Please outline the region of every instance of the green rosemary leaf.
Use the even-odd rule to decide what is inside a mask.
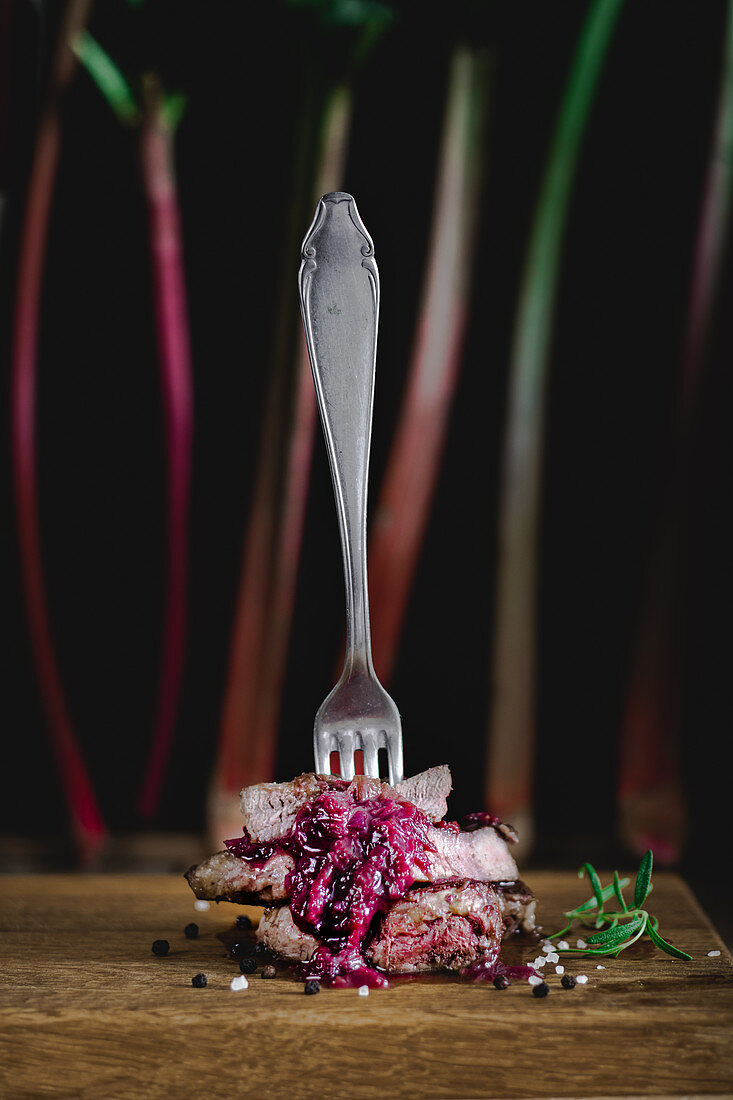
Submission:
[[[636,917],[624,924],[607,929],[589,936],[587,941],[589,944],[618,945],[627,939],[642,927],[646,920],[646,913]]]
[[[678,949],[663,939],[656,929],[655,924],[658,926],[656,919],[649,919],[646,930],[650,938],[656,947],[673,957],[682,960],[691,961],[692,956]]]
[[[614,869],[614,874],[613,889],[616,897],[622,910],[626,913],[627,907],[622,891],[621,883],[619,879],[618,872]]]
[[[598,903],[596,897],[594,896],[573,910],[565,912],[564,916],[580,916],[597,907]],[[604,902],[610,899],[614,893],[614,887],[611,885],[602,889],[602,896]],[[623,887],[629,884],[630,879],[621,879],[621,886]]]
[[[673,957],[683,960],[691,960],[691,956],[665,941],[658,931],[659,921],[640,906],[652,891],[651,878],[654,854],[649,849],[642,859],[636,877],[633,908],[628,906],[623,895],[623,888],[629,884],[628,878],[620,879],[616,870],[613,874],[613,881],[610,886],[602,888],[593,864],[585,863],[578,873],[580,878],[587,873],[593,886],[594,896],[575,909],[564,913],[569,919],[569,924],[559,932],[553,934],[549,939],[556,939],[567,934],[576,920],[584,927],[593,927],[589,921],[594,918],[594,926],[601,929],[587,936],[587,948],[555,948],[559,953],[585,956],[602,955],[612,955],[616,957],[635,942],[646,932],[657,947]],[[620,907],[618,911],[604,909],[604,905],[614,895]]]
[[[591,884],[599,910],[602,913],[605,900],[602,887],[596,871],[591,863],[587,862],[578,870],[578,877],[581,878],[587,873],[590,880]]]
[[[616,953],[619,949],[618,945],[614,944],[593,948],[571,948],[565,949],[555,948],[559,954],[578,955],[584,957],[586,956],[605,955]]]
[[[636,878],[634,896],[634,904],[636,908],[640,908],[650,891],[650,885],[653,862],[653,854],[650,848],[642,858]]]
[[[552,940],[560,937],[564,935],[571,929],[572,925],[572,921],[570,921],[564,928],[559,931],[547,936],[547,940]]]

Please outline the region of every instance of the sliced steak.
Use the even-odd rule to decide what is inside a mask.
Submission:
[[[244,788],[240,796],[240,808],[243,815],[243,825],[253,844],[266,844],[284,836],[292,829],[298,811],[302,805],[329,789],[345,789],[349,784],[338,777],[305,773],[292,781],[284,783],[263,783]],[[448,765],[442,765],[405,780],[394,789],[368,777],[357,777],[356,782],[364,788],[362,797],[375,797],[382,793],[394,797],[395,789],[399,797],[411,802],[423,811],[431,821],[441,820],[447,811],[446,800],[452,786]]]
[[[518,877],[517,867],[502,836],[492,827],[457,833],[449,829],[429,827],[429,839],[436,851],[427,853],[427,868],[414,867],[413,871],[416,882],[439,882],[450,879],[471,879],[488,882],[497,881],[515,881]],[[286,900],[289,896],[285,880],[295,863],[289,854],[277,851],[266,860],[250,862],[225,850],[216,854],[187,872],[186,877],[197,897],[209,900],[225,900],[251,904],[268,905]]]
[[[451,878],[472,879],[484,881],[515,881],[518,877],[518,868],[509,851],[506,840],[494,827],[487,827],[468,832],[455,832],[446,828],[432,827],[429,831],[429,838],[436,851],[429,854],[429,869],[423,873],[416,868],[416,880],[435,882]]]
[[[294,861],[288,853],[278,852],[262,863],[250,863],[227,851],[221,851],[199,864],[191,867],[185,876],[197,898],[208,900],[267,905],[286,900],[285,879],[294,866]]]
[[[374,939],[366,951],[366,956],[372,964],[390,973],[400,974],[447,969],[459,970],[478,959],[494,962],[498,956],[504,925],[498,894],[492,885],[484,882],[460,881],[411,889],[403,899],[395,903],[383,916]]]
[[[535,929],[535,914],[536,900],[532,892],[521,880],[511,882],[497,882],[493,884],[497,892],[504,922],[504,937],[518,931],[530,932]]]
[[[520,927],[532,928],[534,924],[534,897],[523,883],[489,883],[455,880],[451,882],[411,888],[403,899],[395,903],[382,918],[376,935],[366,953],[367,958],[376,966],[394,973],[408,973],[423,970],[458,969],[480,958],[495,959],[501,939]],[[264,912],[257,930],[257,938],[276,954],[294,961],[306,962],[319,945],[318,940],[297,928],[288,905]]]
[[[262,783],[244,788],[240,795],[240,808],[244,818],[243,826],[254,844],[266,844],[287,834],[293,827],[297,813],[302,805],[331,786],[328,778],[309,773],[305,773],[287,783]]]
[[[321,944],[314,936],[300,930],[294,921],[289,905],[266,910],[260,919],[257,931],[257,939],[277,955],[290,960],[305,962]]]
[[[422,810],[431,821],[436,822],[442,820],[447,812],[447,799],[452,789],[451,773],[448,765],[441,765],[429,769],[397,784],[395,788],[399,796],[412,803]]]

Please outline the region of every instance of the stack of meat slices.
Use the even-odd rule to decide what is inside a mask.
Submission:
[[[186,877],[197,898],[266,906],[257,931],[258,940],[279,956],[302,963],[306,977],[318,977],[337,984],[386,984],[382,975],[463,969],[475,963],[492,964],[498,957],[501,940],[516,930],[533,930],[535,900],[520,878],[508,845],[517,839],[514,830],[489,814],[474,814],[462,826],[443,821],[452,784],[449,767],[440,765],[392,787],[361,775],[350,782],[333,776],[303,775],[290,782],[260,784],[242,790],[243,838],[225,842],[228,848],[189,870]]]

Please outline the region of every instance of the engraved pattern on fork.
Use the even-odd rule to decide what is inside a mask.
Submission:
[[[366,558],[366,511],[379,304],[379,278],[372,240],[361,220],[353,197],[343,191],[326,194],[317,203],[314,219],[303,242],[299,282],[301,309],[321,420],[331,470],[343,557],[346,603],[346,656],[342,675],[317,712],[314,725],[314,751],[316,772],[330,773],[330,753],[338,750],[342,777],[352,779],[354,774],[354,750],[363,749],[365,774],[379,778],[378,752],[383,746],[387,751],[390,783],[395,784],[403,778],[401,720],[395,703],[379,682],[373,668],[370,636]]]

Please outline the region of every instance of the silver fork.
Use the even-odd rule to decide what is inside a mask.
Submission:
[[[313,221],[303,243],[299,282],[301,309],[336,501],[344,567],[346,599],[346,656],[342,676],[319,708],[314,722],[314,751],[316,772],[330,774],[330,753],[338,750],[342,777],[354,778],[354,750],[362,749],[365,774],[379,779],[379,748],[387,749],[389,779],[392,786],[403,779],[402,733],[399,712],[393,700],[378,681],[372,664],[366,564],[366,511],[379,304],[379,279],[373,243],[359,216],[353,196],[343,192],[332,192],[319,199]]]

